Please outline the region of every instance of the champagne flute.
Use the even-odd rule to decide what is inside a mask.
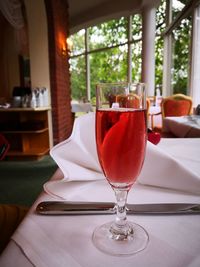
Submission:
[[[141,171],[145,155],[147,136],[146,94],[146,85],[143,83],[103,83],[96,86],[96,142],[99,161],[103,172],[108,182],[114,191],[116,199],[116,217],[114,221],[106,223],[96,228],[93,233],[92,239],[95,246],[102,251],[108,254],[121,256],[134,254],[146,248],[149,238],[147,232],[143,227],[135,223],[128,221],[126,215],[126,204],[128,193]]]

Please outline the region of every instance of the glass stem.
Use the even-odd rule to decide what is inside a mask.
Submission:
[[[118,228],[122,228],[126,225],[127,221],[126,212],[126,203],[127,199],[128,191],[127,189],[124,190],[120,189],[120,190],[115,188],[114,191],[115,191],[116,201],[116,210],[117,212],[116,216],[115,223]]]

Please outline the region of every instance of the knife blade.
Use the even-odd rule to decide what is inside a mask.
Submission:
[[[43,201],[38,204],[36,208],[36,213],[46,215],[72,215],[105,214],[115,214],[116,210],[115,203],[109,202],[79,202],[57,201]],[[159,214],[157,215],[168,214],[200,214],[200,204],[196,203],[148,203],[146,204],[127,204],[127,214],[150,214],[154,215]]]

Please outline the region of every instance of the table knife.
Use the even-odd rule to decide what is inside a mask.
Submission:
[[[57,201],[43,201],[38,204],[35,211],[39,214],[50,215],[72,215],[101,214],[115,214],[116,210],[115,204],[111,202],[79,202]],[[200,204],[196,203],[148,203],[146,204],[127,204],[127,214],[156,214],[160,215],[165,214],[200,214]]]

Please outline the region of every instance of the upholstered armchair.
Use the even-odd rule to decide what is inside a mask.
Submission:
[[[179,116],[183,116],[192,114],[192,103],[193,105],[192,99],[191,97],[181,94],[175,94],[170,97],[164,98],[161,103],[161,107],[162,117]]]
[[[166,117],[176,116],[174,117],[180,116],[184,116],[192,114],[193,102],[191,97],[183,94],[174,94],[174,95],[164,98],[163,99],[161,103],[161,112],[156,114],[154,114],[154,116],[162,114],[162,120]],[[153,130],[161,132],[162,130],[162,126],[156,126],[158,127],[153,127],[152,126]]]

